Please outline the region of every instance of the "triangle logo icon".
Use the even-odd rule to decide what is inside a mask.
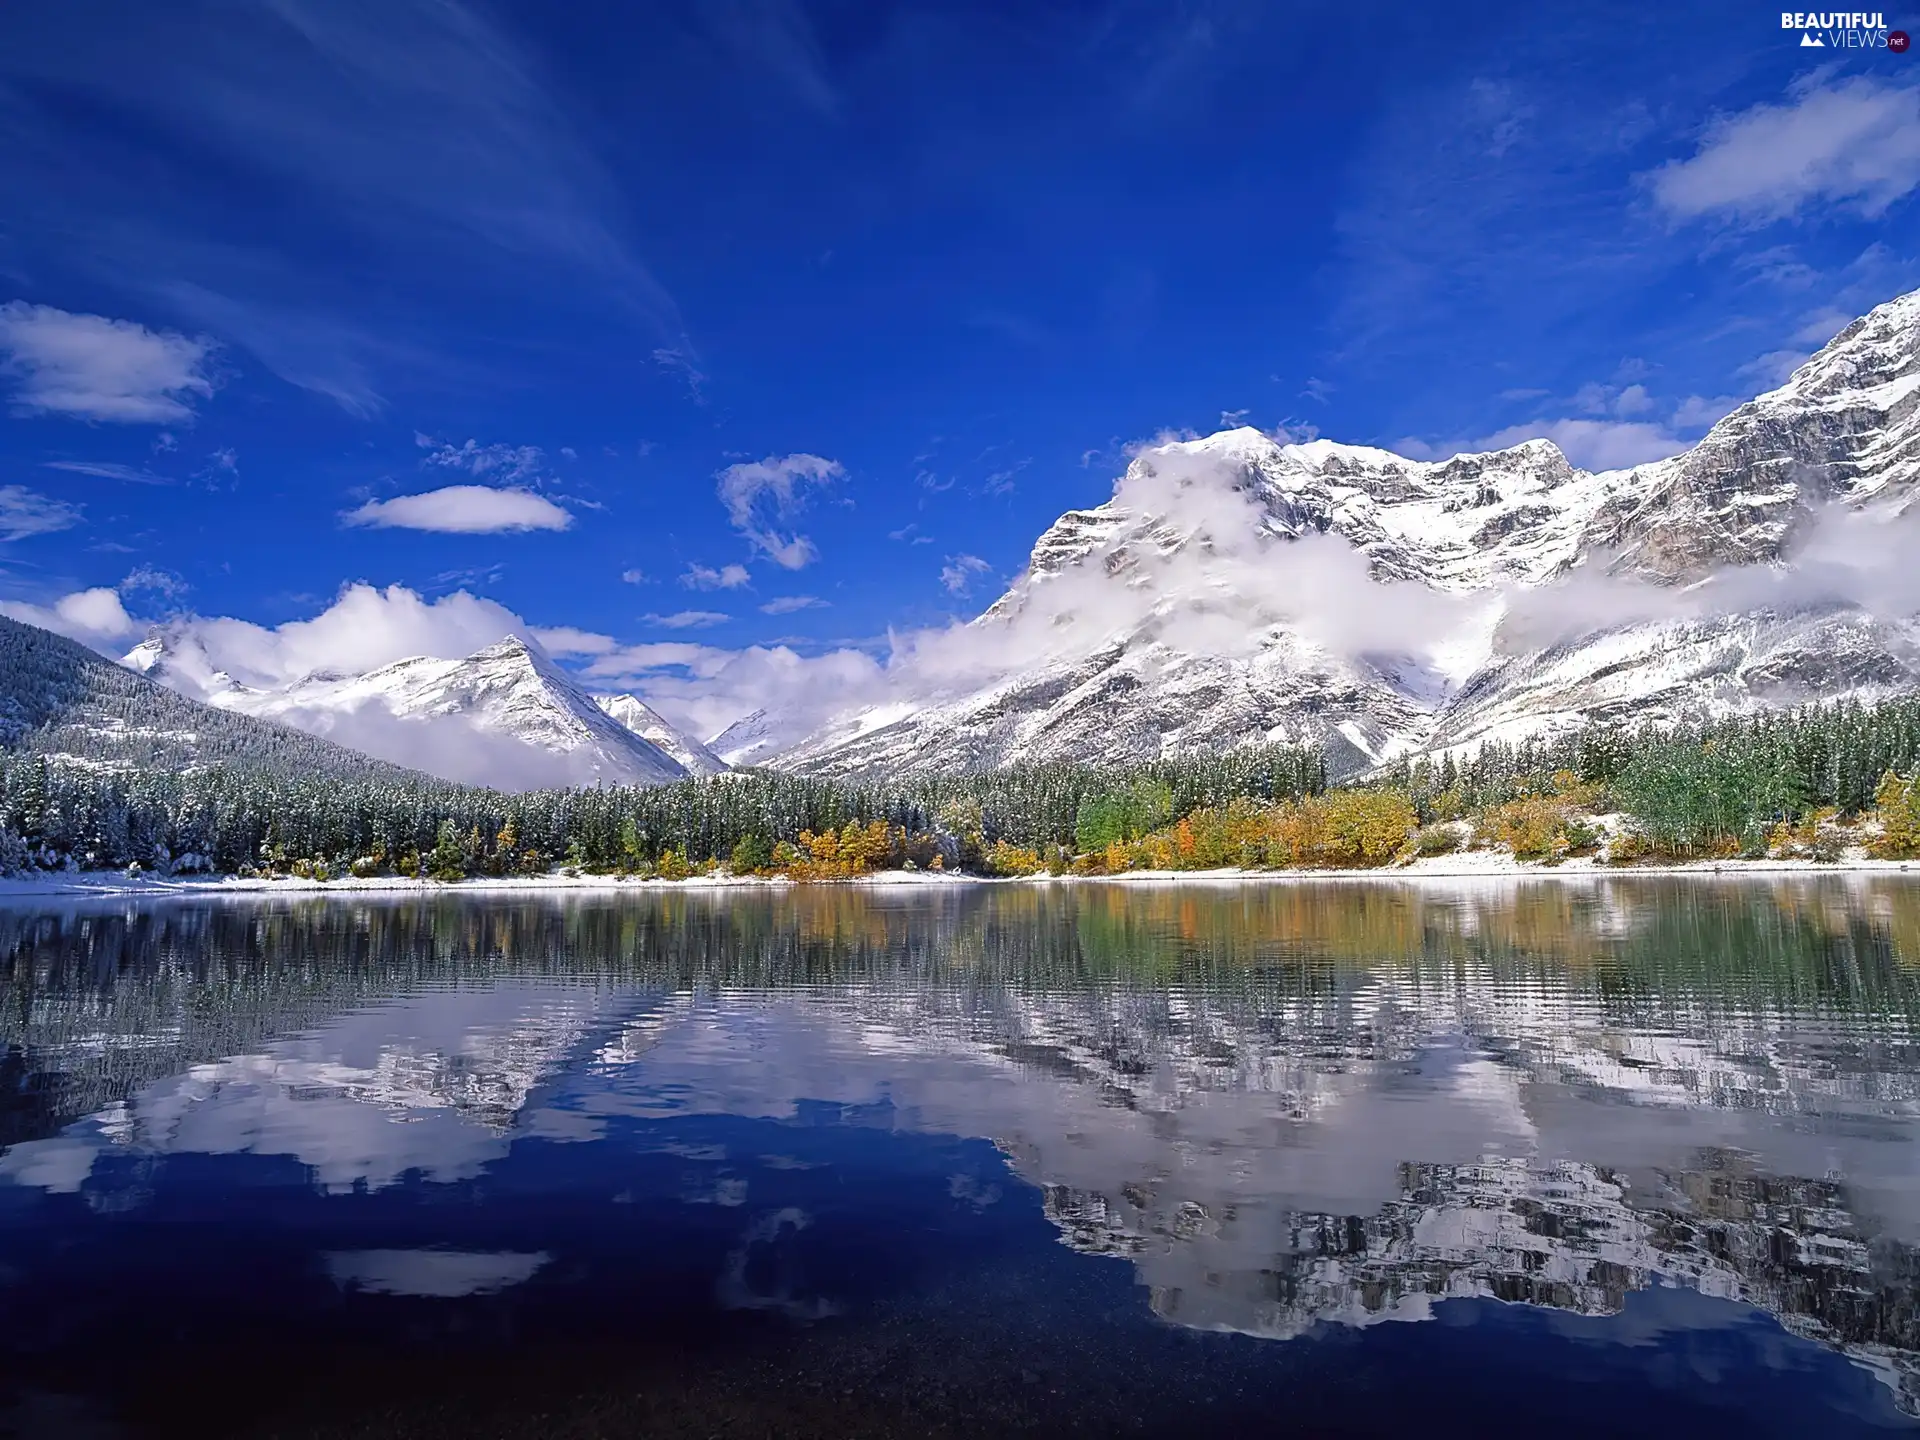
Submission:
[[[1811,33],[1804,33],[1799,48],[1825,48],[1824,41]]]

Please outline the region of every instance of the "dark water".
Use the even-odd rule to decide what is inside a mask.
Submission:
[[[1032,889],[188,903],[0,911],[0,1433],[53,1436],[1304,1434],[1851,1435],[1909,1430],[1920,1398],[1920,881],[1832,876],[1816,880]]]

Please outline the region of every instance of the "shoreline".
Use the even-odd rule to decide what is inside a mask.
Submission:
[[[472,878],[453,882],[401,877],[346,878],[327,880],[228,876],[130,877],[118,872],[55,872],[0,877],[0,901],[40,897],[179,898],[231,895],[509,894],[524,893],[781,889],[810,885],[873,888],[940,888],[1005,885],[1119,885],[1363,883],[1481,880],[1581,880],[1642,877],[1702,877],[1712,879],[1771,876],[1909,874],[1920,880],[1920,861],[1877,860],[1854,854],[1832,862],[1808,860],[1710,860],[1615,867],[1586,858],[1550,865],[1519,861],[1505,853],[1471,852],[1370,869],[1219,869],[1199,871],[1129,871],[1111,875],[982,876],[926,871],[886,871],[844,880],[799,882],[784,876],[696,876],[681,880],[595,875]]]

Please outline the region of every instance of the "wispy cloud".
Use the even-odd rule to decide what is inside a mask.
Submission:
[[[843,477],[846,471],[838,461],[802,453],[731,465],[718,476],[718,493],[733,526],[758,550],[783,568],[798,570],[818,558],[818,550],[805,534],[783,534],[784,522],[804,507],[809,492]]]
[[[278,298],[283,289],[312,290],[315,283],[296,270],[258,253],[180,244],[174,247],[173,262],[192,273],[205,273],[208,283],[175,278],[155,283],[152,292],[195,324],[210,329],[251,354],[284,382],[330,400],[355,419],[369,419],[382,413],[387,405],[374,380],[375,369],[403,365],[417,372],[430,367],[445,371],[447,362],[419,347],[394,339],[344,317],[345,299],[335,308],[317,308]]]
[[[455,591],[473,590],[496,585],[504,578],[506,567],[497,563],[455,568],[439,572],[424,589],[426,593],[441,595]]]
[[[82,507],[47,496],[20,485],[0,485],[0,540],[11,542],[37,535],[61,531],[81,524],[83,519]]]
[[[717,569],[693,562],[680,577],[680,583],[689,588],[700,590],[733,589],[747,586],[750,582],[750,573],[743,564],[728,564]]]
[[[496,443],[484,445],[470,438],[457,446],[418,432],[414,436],[416,447],[426,452],[421,462],[423,466],[458,470],[484,479],[511,484],[523,484],[541,477],[545,466],[544,452],[539,446]]]
[[[1016,487],[1017,477],[1031,465],[1031,457],[1025,457],[988,474],[980,484],[979,491],[985,495],[1002,495],[1012,493]]]
[[[608,636],[574,627],[563,626],[559,627],[536,627],[531,630],[532,637],[553,656],[576,657],[603,655],[617,648],[617,642]]]
[[[1819,202],[1877,217],[1920,185],[1920,86],[1863,76],[1828,78],[1797,83],[1782,104],[1761,104],[1710,123],[1694,156],[1666,164],[1646,177],[1656,204],[1677,222],[1717,215],[1737,222],[1759,224],[1791,218]]]
[[[761,612],[768,615],[783,615],[810,609],[824,608],[830,603],[813,595],[794,595],[775,598],[760,606]]]
[[[118,588],[122,594],[149,593],[166,600],[178,599],[187,594],[191,588],[185,580],[176,573],[149,565],[140,565],[130,572],[121,582]]]
[[[942,586],[948,593],[961,597],[969,596],[973,581],[980,576],[989,573],[991,569],[990,563],[975,555],[965,553],[947,557],[939,575]]]
[[[649,578],[643,569],[636,567],[630,567],[622,572],[620,578],[623,583],[637,585],[648,583]]]
[[[215,385],[207,367],[215,345],[208,339],[149,329],[136,322],[68,312],[50,306],[14,301],[0,306],[0,372],[12,380],[12,402],[17,413],[66,415],[93,421],[182,424],[193,420],[192,397],[211,397]]]
[[[841,106],[838,93],[828,77],[826,62],[804,8],[795,0],[706,0],[694,11],[716,39],[777,81],[782,89],[807,108],[825,117],[836,117]]]
[[[705,404],[704,386],[708,377],[698,367],[690,353],[680,347],[658,347],[651,353],[656,367],[679,376],[686,385],[690,396],[698,404]]]
[[[708,627],[727,622],[732,617],[722,612],[698,610],[687,610],[668,614],[651,613],[641,617],[644,623],[675,630]]]
[[[574,520],[570,512],[549,500],[525,489],[499,489],[476,485],[457,485],[382,501],[370,501],[341,516],[346,525],[406,529],[455,534],[478,534],[566,530]]]
[[[176,483],[167,477],[136,467],[116,462],[74,461],[42,461],[42,467],[101,478],[147,485],[168,485]]]
[[[0,15],[0,76],[10,102],[8,201],[31,205],[40,234],[76,236],[75,260],[126,289],[143,290],[261,361],[287,381],[328,396],[356,415],[382,408],[380,372],[431,357],[397,339],[414,325],[390,295],[425,260],[445,288],[530,295],[642,326],[653,343],[690,348],[677,306],[637,253],[621,183],[601,161],[536,61],[488,6],[456,0],[286,0],[234,7],[217,0],[182,0],[129,13],[113,26],[66,26],[55,44]],[[195,183],[210,174],[255,176],[255,189],[288,199],[314,246],[353,254],[356,284],[334,284],[304,257],[261,249],[256,225],[229,226],[226,206],[193,204]],[[115,128],[72,123],[74,107],[107,106],[126,123]],[[124,197],[139,187],[183,197],[181,203],[130,208]],[[129,146],[125,133],[178,136],[182,144]],[[58,94],[74,102],[54,107],[37,97]]]

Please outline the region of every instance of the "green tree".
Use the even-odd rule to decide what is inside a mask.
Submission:
[[[444,881],[455,881],[465,877],[464,848],[454,821],[449,818],[442,820],[438,828],[435,847],[423,860],[423,865],[431,878]]]

